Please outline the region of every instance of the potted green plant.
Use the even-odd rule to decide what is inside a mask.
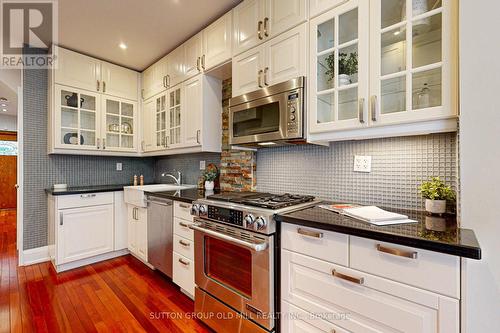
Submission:
[[[425,210],[431,213],[441,214],[446,212],[446,205],[447,201],[454,202],[456,197],[455,193],[451,187],[447,185],[438,177],[432,177],[429,181],[422,183],[419,189],[422,195],[425,199]]]
[[[352,52],[348,54],[346,53],[339,53],[339,62],[338,66],[339,68],[339,73],[338,77],[339,81],[339,86],[346,85],[352,83],[352,75],[357,74],[358,72],[358,56],[357,52]],[[326,59],[327,71],[324,73],[329,77],[328,81],[332,81],[335,77],[335,59],[334,54],[330,54]]]
[[[203,175],[205,182],[205,190],[213,190],[214,188],[214,182],[218,175],[218,172],[215,170],[206,170]]]

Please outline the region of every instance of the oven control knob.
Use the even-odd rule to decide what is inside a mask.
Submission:
[[[290,120],[293,121],[296,119],[295,115],[291,114],[290,116]]]
[[[266,228],[267,224],[266,220],[263,216],[259,217],[255,220],[256,228],[257,230],[261,230]]]
[[[255,221],[255,217],[251,214],[249,214],[245,216],[244,219],[245,222],[247,227],[250,226],[252,226]]]
[[[199,213],[204,215],[205,214],[207,213],[207,206],[205,205],[200,205],[199,208]]]
[[[290,107],[290,112],[293,113],[297,112],[296,111],[296,108],[293,106]]]
[[[199,211],[200,205],[198,204],[193,204],[191,208],[191,215],[197,216],[199,215]]]

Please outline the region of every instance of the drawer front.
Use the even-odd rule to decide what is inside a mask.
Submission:
[[[174,226],[173,231],[174,229],[174,234],[180,236],[189,240],[194,241],[194,231],[188,227],[194,222],[189,222],[185,220],[174,217]]]
[[[418,249],[351,236],[350,243],[350,263],[352,268],[421,288],[455,298],[460,298],[460,264],[459,257]]]
[[[191,295],[194,295],[194,290],[195,286],[194,279],[194,262],[191,260],[181,255],[174,252],[173,255],[173,282],[183,289]]]
[[[112,204],[114,200],[113,192],[105,192],[103,193],[90,193],[70,195],[58,196],[57,199],[58,209],[64,209],[71,208],[92,206],[108,204]]]
[[[187,259],[194,260],[194,243],[193,241],[179,236],[174,234],[173,239],[173,251],[187,258]]]
[[[301,309],[285,301],[282,301],[281,306],[282,319],[281,322],[281,332],[286,333],[349,333],[349,332],[320,318]]]
[[[185,203],[184,202],[174,201],[174,216],[188,221],[192,221],[193,218],[191,214],[191,204]]]
[[[347,266],[349,257],[348,253],[349,249],[348,235],[318,229],[283,223],[282,226],[282,248],[314,257],[342,265]]]
[[[282,255],[282,299],[287,302],[319,316],[328,322],[350,332],[390,332],[423,333],[438,332],[438,303],[437,296],[433,297],[424,291],[419,291],[414,288],[371,276],[365,273],[328,263],[324,261],[283,250]],[[429,301],[434,298],[436,304],[430,304],[434,309],[394,295],[388,287],[395,284],[395,289],[398,293],[401,289],[407,289],[406,292],[412,293],[415,299],[421,298]],[[333,271],[342,275],[333,275]],[[379,287],[386,291],[379,291]],[[355,279],[363,279],[361,282]]]

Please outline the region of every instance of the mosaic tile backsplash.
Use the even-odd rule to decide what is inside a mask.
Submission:
[[[455,132],[431,135],[341,142],[333,143],[328,147],[310,145],[259,149],[257,156],[257,190],[279,193],[287,192],[301,194],[311,194],[323,199],[353,202],[363,204],[372,204],[396,208],[423,208],[424,202],[418,191],[418,185],[432,176],[439,176],[455,189],[458,187],[457,156],[457,138]],[[354,155],[372,155],[372,173],[353,172]]]

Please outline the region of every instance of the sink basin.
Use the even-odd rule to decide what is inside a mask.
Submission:
[[[197,185],[184,185],[160,184],[150,184],[152,185],[134,186],[130,186],[124,187],[124,199],[125,203],[140,207],[147,207],[146,198],[143,192],[152,192],[175,191],[184,189],[195,188]]]

